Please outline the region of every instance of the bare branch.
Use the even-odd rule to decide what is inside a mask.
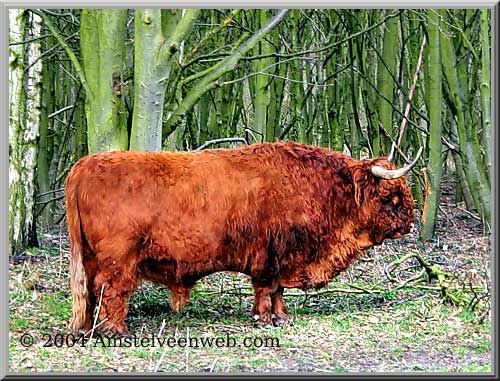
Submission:
[[[69,105],[65,107],[50,114],[46,117],[49,119],[53,118],[58,115],[68,110],[69,110],[76,106],[74,105]]]
[[[248,143],[246,139],[241,137],[235,137],[233,138],[221,138],[208,141],[207,141],[202,145],[195,149],[198,150],[202,150],[211,145],[229,142],[241,142],[248,145]]]
[[[423,59],[423,54],[426,44],[426,38],[424,34],[421,46],[415,71],[413,79],[413,82],[408,94],[408,98],[405,110],[403,119],[400,127],[399,134],[397,141],[398,148],[401,144],[402,139],[406,126],[408,119],[409,114],[414,91],[416,86],[418,77],[421,67]]]
[[[40,194],[38,194],[34,197],[38,198],[48,194],[55,193],[62,191],[64,191],[64,188],[60,188],[58,189],[51,190]]]
[[[30,43],[35,41],[43,39],[51,36],[51,34],[47,34],[45,35],[44,35],[37,37],[25,40],[24,41],[14,42],[9,43],[9,46],[13,46],[18,45]]]

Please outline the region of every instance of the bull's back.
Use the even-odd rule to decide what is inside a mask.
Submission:
[[[86,156],[75,165],[68,177],[67,189],[77,197],[82,227],[88,242],[96,250],[101,242],[118,237],[122,239],[142,241],[159,250],[164,249],[171,256],[184,256],[186,252],[217,251],[231,229],[255,226],[262,209],[262,203],[271,185],[272,180],[276,181],[276,174],[266,174],[266,169],[255,169],[253,162],[207,152],[193,153],[158,153],[111,152]]]

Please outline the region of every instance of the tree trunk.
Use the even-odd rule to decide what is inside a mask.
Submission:
[[[442,101],[442,76],[440,46],[440,17],[433,9],[428,12],[428,30],[429,38],[427,63],[426,70],[430,80],[425,83],[429,85],[426,91],[427,99],[427,107],[430,121],[429,130],[430,135],[429,140],[429,157],[427,169],[429,180],[429,187],[425,193],[424,209],[422,215],[422,224],[421,237],[424,241],[429,240],[433,235],[440,198],[440,194],[442,171],[441,141],[442,137],[441,115]]]
[[[203,144],[207,141],[211,139],[210,134],[209,125],[210,107],[211,109],[210,100],[210,93],[205,93],[201,98],[198,104],[199,126],[200,132],[199,145]]]
[[[201,9],[188,9],[184,11],[177,9],[162,10],[158,9],[137,9],[135,15],[135,39],[134,106],[130,146],[130,150],[155,151],[160,151],[162,144],[162,125],[165,94],[173,65],[172,57],[179,51],[182,40],[190,33],[194,23]]]
[[[254,114],[254,130],[258,132],[261,136],[265,136],[267,141],[267,128],[268,110],[270,102],[270,90],[271,78],[268,74],[271,69],[267,67],[272,64],[272,58],[264,58],[253,61],[253,71],[260,74],[254,75],[254,92],[253,96]],[[271,20],[270,10],[266,9],[260,9],[255,11],[254,16],[254,30],[257,30],[266,25]],[[272,45],[263,37],[258,43],[255,49],[255,55],[265,55],[273,52]]]
[[[380,129],[378,123],[378,117],[377,113],[378,103],[378,96],[374,87],[376,83],[377,73],[377,54],[374,48],[377,44],[378,37],[376,33],[372,33],[366,38],[366,42],[363,46],[358,38],[358,51],[363,52],[363,65],[359,65],[365,77],[361,81],[361,88],[362,98],[365,110],[367,126],[368,145],[370,149],[370,156],[375,157],[381,155],[380,148]],[[369,22],[376,23],[380,16],[378,15],[384,11],[372,10],[370,12]]]
[[[42,215],[42,226],[47,227],[52,225],[53,221],[53,209],[54,203],[49,201],[54,196],[49,193],[50,187],[49,165],[51,157],[49,157],[49,120],[48,116],[53,108],[52,94],[51,90],[54,80],[53,69],[49,60],[44,58],[42,61],[42,77],[44,85],[42,91],[38,149],[37,162],[37,174],[38,192],[44,195],[37,199],[37,201],[49,203],[47,205],[43,204],[39,208],[43,208]]]
[[[85,75],[91,94],[86,94],[86,107],[88,148],[90,153],[107,151],[128,149],[127,115],[121,87],[125,69],[125,44],[127,13],[127,9],[83,9],[81,17],[81,25],[80,34],[81,50]]]
[[[339,122],[339,115],[342,107],[340,95],[340,86],[328,86],[327,90],[327,94],[325,97],[325,109],[328,114],[326,119],[327,119],[329,123],[330,147],[334,150],[341,152],[343,151],[344,137],[343,128]],[[327,66],[327,72],[330,74],[335,72],[338,59],[339,59],[340,54],[337,50],[328,61]]]
[[[443,69],[449,90],[449,98],[453,105],[453,110],[456,118],[460,152],[463,158],[463,165],[468,184],[469,185],[476,209],[486,223],[491,223],[491,194],[484,164],[481,157],[479,143],[477,133],[471,124],[465,122],[466,106],[464,102],[464,88],[468,88],[460,82],[457,70],[457,62],[455,50],[451,35],[445,23],[442,23],[441,44],[441,49]]]
[[[459,191],[465,202],[466,207],[471,209],[475,208],[475,202],[472,196],[465,174],[462,158],[460,154],[456,151],[452,151],[452,156],[454,160],[457,181],[460,185],[457,188],[457,192]],[[451,111],[449,111],[450,127],[452,135],[458,137],[458,133],[456,123],[454,116]]]
[[[40,43],[38,39],[41,34],[41,20],[39,16],[29,13],[23,9],[10,9],[9,14],[10,42],[19,42],[29,38],[35,40],[29,44],[12,45],[9,49],[9,200],[9,254],[16,253],[26,248],[29,243],[30,234],[33,230],[35,221],[33,217],[35,188],[35,171],[37,159],[37,146],[38,128],[40,121],[40,101],[42,64],[40,58]],[[27,30],[31,30],[32,34],[28,35]]]
[[[270,84],[270,101],[268,111],[269,109],[266,128],[266,141],[272,142],[279,138],[281,133],[281,114],[284,95],[285,78],[289,66],[285,63],[282,63],[268,70],[279,77],[269,78]],[[281,43],[280,40],[280,35],[276,29],[270,34],[275,46],[279,47]],[[270,52],[274,52],[274,50],[270,48]],[[276,64],[276,59],[272,62]]]
[[[304,110],[304,95],[303,72],[304,61],[299,59],[294,59],[291,64],[290,76],[293,82],[290,84],[291,92],[291,107],[297,138],[299,142],[306,142],[307,119]],[[300,22],[300,10],[292,10],[290,13],[291,25],[292,23],[291,37],[294,50],[299,51],[303,48],[300,42],[301,36],[303,32],[299,26]]]
[[[489,9],[481,9],[480,21],[481,25],[481,47],[482,51],[481,68],[481,80],[480,84],[481,102],[482,137],[481,141],[484,152],[484,160],[486,165],[488,178],[489,180],[491,177],[491,149],[492,145],[491,128],[491,89],[490,85],[491,81],[491,77],[490,42],[489,44],[490,38],[489,34],[490,26],[488,17]]]
[[[385,22],[384,26],[383,51],[377,67],[378,71],[378,81],[377,86],[380,92],[378,108],[378,121],[389,135],[394,138],[393,127],[393,120],[392,116],[393,112],[392,105],[386,100],[392,101],[394,97],[394,76],[397,70],[397,60],[398,22],[397,18],[391,18]],[[382,151],[388,151],[390,148],[390,144],[383,144],[384,138],[379,142],[373,141],[374,156],[379,156]],[[391,11],[387,9],[386,14],[389,14]]]

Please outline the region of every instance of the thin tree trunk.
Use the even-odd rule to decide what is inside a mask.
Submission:
[[[385,22],[384,27],[383,51],[377,67],[378,73],[378,81],[377,86],[382,96],[379,97],[378,112],[379,122],[388,134],[393,138],[393,120],[392,116],[393,112],[392,105],[385,100],[387,99],[392,101],[394,97],[394,81],[393,77],[396,73],[397,67],[397,60],[398,22],[397,18],[391,18]],[[373,141],[374,156],[379,156],[382,151],[386,151],[390,149],[390,144],[384,145],[383,138],[381,142]],[[391,10],[387,10],[385,14],[389,14]]]
[[[281,131],[281,126],[280,122],[281,118],[281,113],[284,95],[285,78],[289,66],[285,63],[281,63],[268,71],[278,76],[277,78],[269,78],[270,84],[270,101],[268,111],[269,109],[266,128],[266,141],[272,142],[279,138]],[[272,38],[275,46],[280,46],[280,35],[277,30],[272,32]],[[273,60],[274,64],[277,60]]]
[[[429,154],[428,167],[429,187],[425,194],[424,209],[422,215],[422,227],[420,236],[425,241],[433,237],[436,218],[440,199],[441,188],[442,166],[441,144],[442,134],[441,118],[442,106],[442,76],[440,46],[440,17],[435,10],[429,10],[428,15],[429,22],[428,24],[429,42],[428,47],[427,74],[430,80],[426,82],[428,85],[427,92],[427,107],[430,121],[429,130],[430,135],[429,140]]]
[[[269,86],[271,82],[270,78],[267,74],[271,68],[267,68],[272,64],[272,58],[265,58],[254,61],[253,65],[254,72],[264,74],[258,74],[254,76],[254,92],[253,96],[254,112],[254,130],[263,135],[267,138],[267,128],[268,110],[270,102],[270,90]],[[254,30],[257,30],[266,25],[271,19],[270,11],[266,9],[260,9],[255,11],[254,18],[255,16]],[[266,55],[273,52],[272,45],[263,37],[258,43],[255,49],[256,53],[255,55]]]
[[[484,151],[484,158],[487,170],[488,179],[491,179],[491,149],[492,145],[491,128],[491,87],[490,89],[491,77],[490,73],[491,71],[490,48],[490,39],[489,32],[490,26],[488,17],[489,9],[481,9],[480,19],[481,27],[481,46],[482,50],[481,63],[481,80],[480,84],[481,102],[481,107],[482,133],[481,137],[482,147]]]
[[[42,58],[42,74],[43,86],[41,98],[40,123],[39,130],[39,137],[37,161],[37,175],[38,193],[45,194],[36,200],[49,203],[43,206],[42,217],[42,226],[47,227],[51,226],[53,222],[53,209],[54,203],[49,201],[53,196],[47,192],[50,190],[49,163],[50,163],[49,150],[49,120],[48,115],[53,109],[53,103],[51,90],[54,80],[53,69],[51,63],[47,58]]]
[[[210,93],[205,93],[201,98],[199,104],[198,102],[200,132],[199,145],[203,144],[207,141],[211,139],[210,137],[209,126],[210,104]]]
[[[464,200],[467,208],[475,208],[475,202],[472,196],[465,174],[462,158],[460,154],[456,151],[452,151],[452,156],[454,160],[457,180],[460,184],[460,186],[457,190],[459,189]],[[449,111],[449,115],[450,123],[451,134],[458,138],[458,133],[455,119],[451,111]]]
[[[351,106],[353,119],[353,123],[351,125],[351,140],[352,153],[354,158],[359,159],[361,150],[361,144],[360,140],[361,128],[358,112],[359,108],[357,100],[359,99],[359,90],[357,76],[354,71],[355,59],[353,52],[352,40],[351,39],[348,43],[350,66],[351,64],[351,79],[350,83],[351,89],[350,93],[351,99]]]
[[[368,144],[371,156],[378,156],[381,154],[380,149],[380,130],[378,122],[377,109],[377,102],[378,98],[374,88],[371,84],[375,85],[377,76],[377,57],[376,52],[373,48],[377,43],[377,35],[374,30],[365,38],[366,42],[363,44],[361,39],[357,39],[357,44],[358,56],[363,57],[363,65],[360,65],[360,69],[365,77],[360,79],[362,98],[365,110],[367,129]],[[376,23],[379,16],[380,11],[376,10],[371,10],[369,14],[368,21],[372,23]]]
[[[344,136],[343,129],[339,121],[339,116],[342,106],[340,95],[340,86],[329,86],[327,90],[327,94],[325,102],[325,109],[328,113],[329,129],[331,145],[331,148],[342,153],[344,142]],[[339,51],[335,52],[327,63],[328,73],[334,73],[336,70],[336,65],[340,55]]]
[[[234,91],[232,99],[231,114],[229,136],[233,137],[237,136],[238,132],[238,125],[241,115],[243,108],[243,86],[238,86],[234,87]]]

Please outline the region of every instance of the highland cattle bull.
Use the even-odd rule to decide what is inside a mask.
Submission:
[[[99,313],[104,331],[128,334],[125,322],[128,311],[128,300],[142,278],[168,285],[173,310],[178,311],[188,302],[190,290],[200,278],[218,271],[240,272],[250,276],[255,293],[253,312],[257,325],[280,325],[287,321],[287,313],[283,298],[283,288],[317,289],[323,287],[335,276],[350,266],[356,258],[370,247],[411,232],[413,228],[414,201],[405,177],[418,160],[421,150],[413,162],[398,170],[387,158],[355,160],[346,155],[322,148],[296,143],[263,143],[240,148],[185,152],[112,152],[90,155],[79,160],[69,173],[66,186],[66,202],[71,248],[70,268],[73,305],[71,328],[75,331],[90,330],[96,301],[102,296]]]

